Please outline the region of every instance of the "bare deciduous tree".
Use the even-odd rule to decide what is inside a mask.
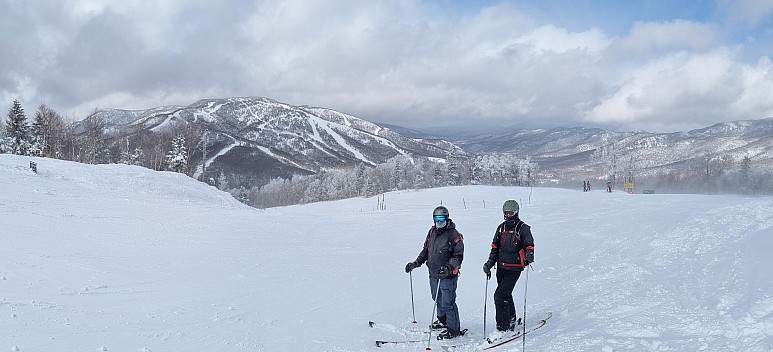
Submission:
[[[99,110],[95,108],[81,123],[82,132],[81,137],[84,152],[81,158],[81,161],[86,163],[93,164],[97,163],[98,158],[100,154],[106,148],[106,138],[105,134],[107,125],[107,121],[99,114]]]
[[[45,157],[60,158],[62,157],[65,140],[66,123],[60,114],[56,111],[42,103],[36,111],[35,124],[37,126],[41,145],[41,155]]]

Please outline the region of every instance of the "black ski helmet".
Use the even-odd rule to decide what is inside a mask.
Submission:
[[[448,217],[449,217],[449,212],[447,208],[443,206],[439,206],[434,209],[433,214],[433,220],[435,223],[436,228],[442,228],[446,226]],[[442,221],[435,221],[435,216],[443,216],[446,218]]]

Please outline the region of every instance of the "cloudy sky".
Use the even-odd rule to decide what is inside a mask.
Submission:
[[[335,109],[373,121],[425,129],[442,125],[555,126],[601,126],[624,130],[666,132],[704,127],[722,121],[773,117],[773,0],[558,0],[552,1],[420,0],[166,0],[162,1],[100,0],[0,0],[0,103],[9,107],[18,98],[30,116],[41,102],[77,120],[96,108],[144,109],[164,105],[188,105],[200,99],[240,96],[261,96],[296,105],[312,105]]]

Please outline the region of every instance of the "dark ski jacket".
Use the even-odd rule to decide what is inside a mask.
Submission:
[[[430,276],[437,277],[438,270],[442,265],[450,264],[453,269],[451,276],[458,276],[463,258],[464,250],[463,235],[456,230],[454,222],[449,218],[445,227],[438,229],[434,226],[431,227],[428,233],[422,250],[419,254],[415,262],[420,265],[426,262]]]
[[[489,260],[497,263],[498,270],[508,270],[523,271],[525,264],[525,251],[529,250],[534,251],[534,243],[530,227],[522,221],[516,216],[514,219],[505,221],[498,226],[493,238],[490,251]]]

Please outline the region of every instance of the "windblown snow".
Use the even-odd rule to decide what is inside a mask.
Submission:
[[[87,165],[49,159],[0,154],[0,351],[424,351],[426,342],[376,348],[374,340],[426,339],[426,334],[410,332],[430,323],[432,308],[425,266],[405,275],[403,266],[417,256],[430,225],[432,208],[443,203],[465,238],[466,251],[457,293],[461,320],[471,340],[484,338],[484,303],[487,299],[487,334],[494,330],[493,280],[487,284],[482,270],[494,231],[501,218],[501,204],[508,198],[521,203],[521,218],[533,227],[537,259],[528,275],[527,320],[551,311],[554,315],[545,327],[526,337],[527,351],[773,351],[773,199],[736,196],[648,195],[542,188],[469,186],[388,193],[384,198],[385,210],[376,210],[377,197],[258,210],[242,205],[229,195],[182,175],[123,165]],[[523,315],[525,274],[514,290],[518,315]],[[406,329],[369,328],[369,319]],[[411,279],[414,291],[416,326],[412,326]],[[521,342],[494,350],[521,351]],[[37,162],[38,174],[29,170],[29,161]],[[431,348],[438,351],[442,342],[431,340]]]

